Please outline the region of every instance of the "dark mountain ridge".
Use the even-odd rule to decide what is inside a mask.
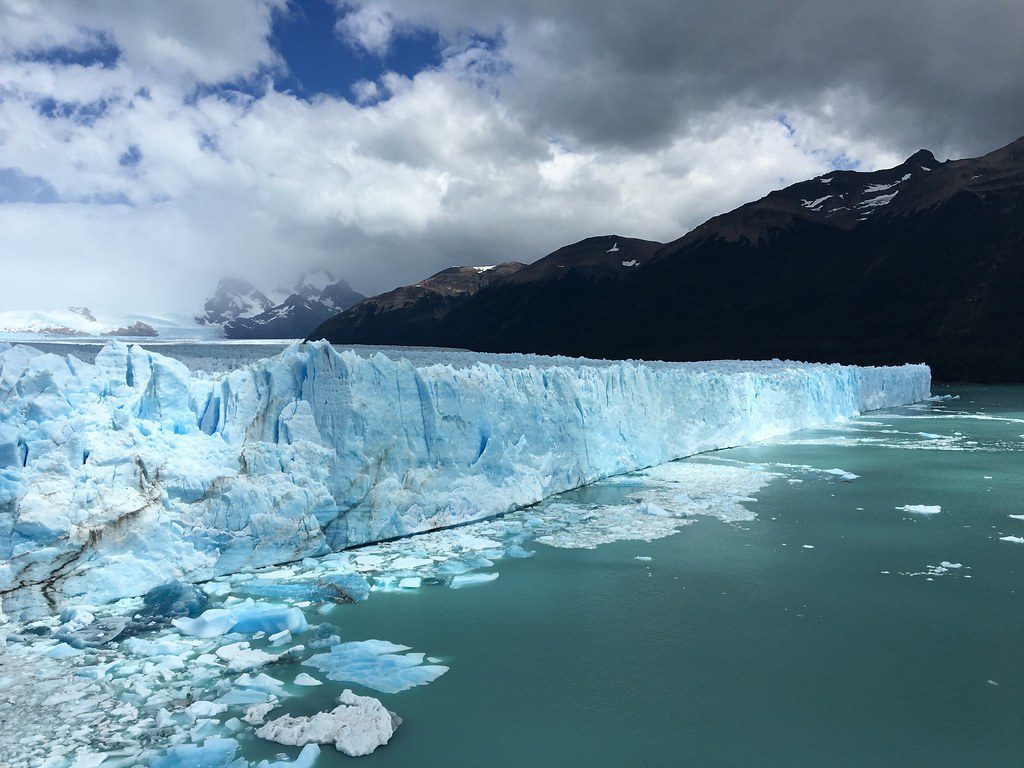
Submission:
[[[598,237],[565,248],[457,302],[441,316],[404,327],[401,310],[389,318],[390,334],[365,326],[357,339],[346,314],[331,319],[312,335],[337,342],[398,343],[462,347],[476,350],[675,360],[726,358],[781,358],[866,364],[929,362],[936,380],[1024,381],[1024,159],[1024,138],[982,157],[941,162],[924,149],[894,168],[870,172],[837,171],[790,186],[707,221],[671,244],[634,246],[637,264],[610,278],[606,271],[565,267],[558,253],[599,252]],[[541,278],[523,281],[533,268]]]

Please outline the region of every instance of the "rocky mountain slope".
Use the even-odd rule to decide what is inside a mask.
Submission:
[[[437,320],[418,315],[411,329],[396,334],[404,319],[394,315],[385,326],[356,325],[349,314],[330,320],[312,335],[340,342],[428,344],[488,351],[524,351],[601,357],[682,360],[734,358],[779,358],[869,364],[927,361],[939,380],[1024,381],[1024,179],[1024,137],[983,157],[940,162],[924,149],[894,168],[870,172],[837,171],[787,187],[708,221],[672,243],[654,249],[616,279],[603,279],[567,268],[560,278],[552,255],[465,298]],[[549,276],[525,290],[517,283],[535,267]],[[587,240],[561,251],[587,247]]]
[[[245,280],[227,277],[220,280],[214,295],[205,302],[202,313],[196,317],[198,323],[211,325],[222,324],[240,317],[251,317],[265,311],[273,306],[273,302],[261,291]]]
[[[564,247],[529,265],[511,262],[489,267],[452,267],[414,285],[403,287],[366,301],[345,313],[329,320],[313,333],[312,337],[356,343],[420,345],[446,345],[437,340],[448,333],[442,329],[463,323],[449,318],[473,317],[489,324],[489,328],[473,329],[481,338],[508,337],[523,333],[522,324],[543,319],[533,316],[536,311],[552,309],[562,295],[571,294],[582,286],[617,282],[650,260],[661,243],[609,235],[592,238]]]

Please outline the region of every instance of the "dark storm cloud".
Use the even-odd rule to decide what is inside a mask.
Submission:
[[[766,107],[815,115],[856,136],[880,139],[905,152],[926,144],[953,152],[980,153],[1024,134],[1024,4],[1015,0],[912,0],[908,2],[823,0],[680,2],[662,0],[610,3],[588,0],[501,2],[486,0],[439,0],[428,5],[416,0],[397,0],[384,4],[395,21],[438,27],[452,39],[473,30],[504,40],[503,55],[513,63],[513,75],[502,87],[502,94],[544,129],[573,136],[583,142],[608,142],[641,148],[669,141],[689,124],[701,124],[701,114],[731,106]],[[381,7],[370,0],[362,9]]]

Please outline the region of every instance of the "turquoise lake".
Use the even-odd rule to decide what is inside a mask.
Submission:
[[[1024,764],[1024,667],[1019,660],[1024,632],[1024,545],[1001,537],[1024,536],[1024,502],[1024,388],[935,388],[959,398],[869,414],[846,424],[686,460],[762,467],[778,476],[745,505],[758,519],[734,524],[703,516],[673,535],[653,541],[619,541],[588,549],[557,549],[533,542],[534,557],[497,561],[498,580],[458,590],[428,585],[407,593],[375,592],[367,602],[335,608],[328,616],[345,640],[388,639],[438,658],[451,669],[431,684],[390,695],[333,682],[287,700],[285,711],[296,716],[330,708],[343,687],[378,697],[405,720],[390,743],[360,762],[368,766],[712,766],[1000,767]],[[615,503],[633,487],[627,484],[610,489],[585,489],[565,495],[568,501]],[[298,753],[278,745],[247,742],[249,758]],[[326,745],[317,765],[344,765],[352,761]],[[851,481],[811,469],[842,469],[859,477]],[[942,507],[935,515],[896,509],[905,506]],[[283,679],[308,667],[273,673]]]

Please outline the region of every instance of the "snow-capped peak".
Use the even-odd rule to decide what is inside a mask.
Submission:
[[[300,295],[308,297],[318,295],[329,285],[335,282],[334,278],[330,273],[323,269],[318,268],[303,273],[295,287],[294,292]]]

